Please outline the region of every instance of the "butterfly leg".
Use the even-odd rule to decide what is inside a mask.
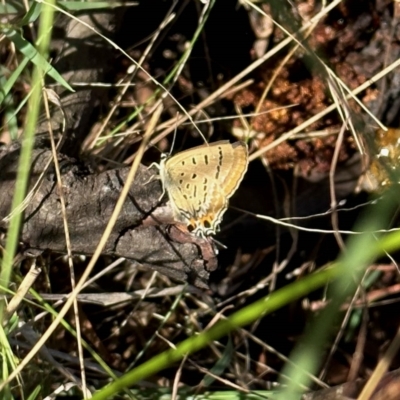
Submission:
[[[160,175],[156,174],[158,175],[153,175],[143,184],[146,185],[150,183],[155,180],[159,180],[160,179]]]
[[[146,185],[157,179],[161,180],[160,179],[160,175],[153,175],[143,184]],[[160,202],[163,197],[164,197],[165,193],[166,192],[163,183],[162,185],[162,193],[159,198],[158,201]]]
[[[164,196],[166,191],[165,192],[165,188],[159,174],[155,175],[153,175],[143,184],[146,185],[154,181],[155,180],[161,180],[162,186],[162,193],[159,198],[158,201],[159,203]],[[153,166],[157,167],[157,169],[161,169],[159,168],[159,164],[155,163],[153,163],[146,169],[150,169]]]
[[[153,181],[157,179],[160,179],[160,175],[158,173],[157,175],[153,175],[143,184],[146,185]],[[147,167],[147,170],[151,169],[152,167],[156,167],[159,171],[160,169],[160,165],[158,163],[154,162]]]
[[[159,171],[160,169],[160,164],[159,164],[155,162],[152,163],[146,168],[149,169],[153,167],[156,167]]]

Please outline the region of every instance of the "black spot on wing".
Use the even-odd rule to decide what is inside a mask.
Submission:
[[[196,228],[192,225],[194,224],[188,224],[187,227],[188,231],[191,232]]]
[[[206,203],[207,195],[207,190],[204,190],[204,194],[203,201],[204,205]],[[205,189],[207,188],[206,186]]]
[[[217,169],[215,177],[217,179],[219,179],[219,177],[221,170],[223,158],[223,154],[222,149],[221,147],[218,148],[219,152],[218,161]]]
[[[205,220],[203,226],[204,224],[204,226],[206,229],[211,228],[211,223],[207,220]]]

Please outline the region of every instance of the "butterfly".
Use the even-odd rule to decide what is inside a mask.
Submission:
[[[248,166],[248,151],[247,146],[244,142],[238,141],[232,144],[228,141],[218,141],[213,143],[203,145],[189,149],[172,156],[162,155],[159,167],[160,177],[164,194],[167,192],[175,219],[185,224],[190,232],[200,237],[204,238],[211,235],[215,235],[219,228],[223,215],[227,209],[229,198],[234,194],[243,178]]]

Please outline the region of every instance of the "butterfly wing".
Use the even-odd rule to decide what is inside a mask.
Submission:
[[[248,165],[247,146],[242,141],[231,144],[227,141],[220,141],[207,145],[198,146],[180,153],[165,161],[160,173],[165,188],[168,193],[172,208],[176,219],[191,226],[195,232],[201,235],[214,234],[228,205],[228,200],[234,193],[243,177]]]
[[[229,151],[225,151],[224,154],[223,162],[220,174],[221,189],[227,198],[228,199],[235,193],[247,170],[248,164],[248,152],[247,145],[243,142],[239,141],[229,145]]]
[[[247,145],[243,142],[238,141],[232,144],[228,143],[229,146],[224,147],[223,158],[218,177],[219,184],[215,186],[212,196],[213,200],[214,210],[215,228],[213,234],[217,230],[224,214],[228,207],[229,198],[235,193],[247,170],[248,164],[248,152]]]

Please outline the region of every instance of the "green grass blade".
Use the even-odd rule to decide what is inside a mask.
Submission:
[[[61,85],[67,89],[73,92],[74,91],[72,88],[57,71],[51,65],[36,49],[33,45],[22,37],[22,35],[12,28],[6,28],[1,31],[14,43],[14,44],[19,51],[23,54],[38,68],[50,76]]]
[[[4,99],[11,91],[27,64],[28,64],[29,60],[28,58],[24,58],[20,64],[10,76],[7,80],[1,81],[0,92],[0,106],[4,100]],[[3,67],[2,72],[5,71]]]
[[[309,374],[315,374],[324,360],[324,347],[335,332],[334,326],[339,322],[340,308],[345,301],[353,294],[360,283],[366,269],[376,258],[388,251],[400,248],[400,241],[387,238],[392,236],[398,238],[400,233],[396,232],[378,241],[373,232],[386,227],[395,208],[398,204],[396,188],[391,188],[380,203],[369,208],[365,214],[360,217],[361,223],[357,224],[355,230],[366,233],[352,237],[348,240],[346,253],[342,255],[339,262],[340,272],[337,279],[333,284],[333,294],[329,304],[309,326],[303,340],[297,344],[290,357],[291,363],[286,365],[282,372],[283,376],[289,377],[289,382],[281,382],[287,385],[277,399],[283,400],[297,400],[301,395],[300,385],[309,387],[311,383]],[[389,249],[387,245],[389,242],[393,248]]]
[[[8,15],[20,13],[25,12],[25,9],[22,2],[18,1],[8,0],[6,3],[2,2],[0,5],[0,13],[3,14]]]
[[[138,4],[138,2],[132,1],[87,1],[83,2],[74,0],[76,1],[59,1],[58,5],[64,9],[70,11],[86,11],[104,9],[112,9],[120,7],[130,7]],[[15,14],[19,14],[25,12],[25,10],[21,1],[13,1],[7,0],[4,4],[0,4],[0,14],[6,14],[10,15]],[[41,6],[41,3],[35,1],[31,2],[32,6]]]
[[[27,13],[25,15],[19,24],[20,26],[24,26],[34,22],[39,18],[42,9],[42,5],[41,4],[37,2],[33,2]]]
[[[332,279],[336,277],[341,270],[339,266],[335,266],[315,273],[299,281],[289,285],[262,299],[236,312],[226,320],[222,320],[207,331],[203,332],[196,336],[191,337],[180,343],[174,348],[159,354],[126,374],[103,389],[94,395],[93,400],[103,400],[114,396],[123,389],[132,385],[140,380],[144,379],[154,374],[180,360],[185,356],[193,353],[205,347],[212,341],[220,338],[235,329],[249,324],[262,316],[270,313],[280,308],[285,304],[298,299],[305,295],[322,286]]]
[[[211,386],[215,380],[215,379],[212,375],[221,376],[224,371],[228,368],[231,363],[235,350],[230,336],[228,336],[226,345],[223,353],[214,366],[210,370],[211,375],[210,375],[206,375],[203,380],[202,384],[206,387]]]
[[[27,400],[34,400],[38,397],[42,390],[42,388],[39,384],[27,398]]]
[[[33,88],[32,93],[28,107],[27,120],[26,126],[21,144],[21,151],[12,205],[12,211],[18,208],[23,201],[25,197],[27,189],[31,162],[31,155],[34,143],[34,137],[39,114],[41,99],[41,87],[42,77],[44,72],[39,64],[35,64],[32,83]],[[11,275],[13,260],[17,249],[19,233],[22,220],[22,212],[16,212],[13,216],[10,221],[0,276],[0,281],[3,286],[8,287]],[[45,55],[41,58],[45,59],[48,51],[53,23],[54,8],[45,6],[43,9],[40,20],[39,31],[39,36],[41,39],[39,46],[40,52]],[[4,311],[4,301],[0,301],[0,321],[3,321]]]
[[[83,11],[103,9],[111,9],[121,7],[127,7],[135,5],[138,5],[138,2],[129,2],[107,1],[92,1],[88,2],[66,1],[58,1],[58,5],[69,11]]]

